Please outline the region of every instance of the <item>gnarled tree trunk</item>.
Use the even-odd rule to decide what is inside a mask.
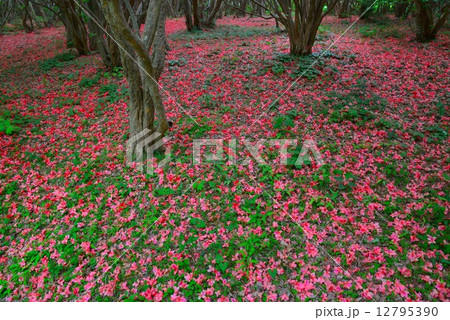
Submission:
[[[396,4],[395,2],[394,11],[395,17],[400,18],[401,18],[405,17],[410,1],[408,0],[397,0]]]
[[[108,37],[106,37],[103,30],[107,28],[106,20],[102,11],[100,3],[96,0],[91,0],[87,3],[87,7],[92,15],[92,17],[87,20],[88,27],[90,32],[90,44],[92,49],[96,51],[100,54],[105,65],[109,70],[115,67],[119,67],[122,65],[119,52],[119,48],[114,40]],[[96,18],[96,21],[92,20]]]
[[[350,4],[350,0],[341,0],[339,4],[337,15],[338,15],[338,18],[342,19],[347,17],[348,15],[349,8]]]
[[[75,47],[80,55],[84,55],[89,53],[88,36],[87,30],[80,13],[81,8],[72,0],[55,0],[62,14],[62,20],[66,28],[66,32],[67,44],[68,47]]]
[[[253,0],[251,1],[265,10],[270,12],[272,17],[284,25],[288,33],[290,46],[290,53],[294,55],[308,55],[312,53],[312,50],[319,27],[324,17],[333,10],[338,0],[331,0],[325,12],[324,10],[327,0],[266,0],[267,7],[262,5],[259,1]]]
[[[22,25],[24,29],[27,33],[30,33],[34,31],[33,22],[30,12],[30,5],[29,0],[24,0],[24,11],[22,21]]]
[[[150,0],[146,15],[144,31],[141,33],[130,26],[124,16],[125,9],[120,5],[119,0],[101,0],[101,4],[112,35],[121,46],[120,55],[124,69],[125,76],[129,84],[130,100],[129,113],[130,135],[135,136],[146,128],[163,136],[169,127],[165,111],[157,82],[164,67],[166,45],[165,24],[165,17],[162,8],[162,0]],[[129,16],[136,13],[128,11]],[[155,125],[155,118],[159,121]]]
[[[444,25],[448,17],[450,10],[450,5],[448,2],[443,4],[442,8],[433,8],[432,5],[433,5],[430,1],[420,0],[415,0],[416,11],[416,34],[418,42],[427,42],[432,40],[436,38],[438,32]],[[434,17],[433,11],[438,11],[437,16],[436,20]]]
[[[183,0],[183,7],[186,20],[186,24],[188,31],[207,29],[213,28],[215,24],[215,20],[220,11],[221,7],[223,3],[223,0],[213,0],[209,1],[201,0]]]

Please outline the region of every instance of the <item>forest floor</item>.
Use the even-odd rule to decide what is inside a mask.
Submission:
[[[70,301],[77,300],[108,301],[126,300],[203,301],[437,301],[450,299],[448,284],[449,250],[448,245],[449,177],[449,34],[446,30],[434,43],[418,44],[407,22],[382,20],[375,23],[359,22],[336,43],[331,45],[353,21],[328,18],[321,28],[312,57],[289,57],[286,33],[277,32],[272,24],[260,19],[221,19],[216,31],[188,34],[181,19],[167,21],[170,48],[161,83],[168,116],[173,123],[165,146],[172,151],[171,164],[148,175],[125,163],[125,143],[128,138],[127,115],[127,89],[122,70],[105,71],[98,55],[76,57],[64,48],[64,30],[56,27],[29,34],[19,32],[0,37],[0,117],[7,132],[0,133],[0,301]],[[225,160],[192,164],[193,139],[225,139],[225,149],[236,138],[238,159],[235,165]],[[312,157],[302,165],[282,164],[277,147],[268,143],[272,139],[297,139],[300,147],[288,149],[293,158],[299,155],[303,141],[315,141],[325,164],[321,165]],[[260,151],[267,164],[245,161],[244,140],[268,139]]]

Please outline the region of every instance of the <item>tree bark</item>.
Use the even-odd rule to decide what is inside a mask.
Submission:
[[[271,16],[284,25],[288,33],[291,55],[308,55],[312,53],[312,49],[314,44],[319,27],[324,17],[333,10],[338,0],[331,0],[325,13],[324,10],[327,0],[272,0],[266,1],[267,6],[256,0],[252,0],[253,3],[261,7],[265,10],[271,12]]]
[[[341,19],[345,18],[348,16],[348,12],[349,8],[350,0],[341,0],[341,1],[338,8],[338,18]]]
[[[397,1],[394,7],[394,11],[395,17],[400,18],[404,18],[408,8],[409,2],[408,0],[397,0]]]
[[[187,30],[189,31],[214,28],[216,19],[219,14],[223,4],[223,0],[214,0],[208,1],[208,4],[201,0],[183,0],[183,9],[185,14]]]
[[[439,11],[439,15],[437,18],[436,23],[433,15],[433,11],[430,3],[423,0],[415,0],[416,10],[416,37],[419,42],[428,42],[435,39],[439,31],[444,25],[449,15],[449,8],[450,6],[447,2]]]
[[[223,1],[224,0],[217,0],[213,2],[215,3],[214,4],[206,18],[202,21],[202,27],[207,28],[213,28],[215,24],[215,19],[222,5]]]
[[[151,0],[147,10],[144,29],[142,33],[132,29],[125,19],[123,12],[118,0],[100,0],[108,24],[114,37],[120,44],[121,48],[120,53],[125,75],[129,85],[130,100],[129,113],[130,135],[133,136],[145,129],[160,133],[161,137],[165,134],[169,127],[165,111],[157,82],[160,76],[164,66],[166,42],[165,27],[165,16],[162,10],[162,0]],[[159,120],[155,126],[155,119]]]
[[[30,33],[34,31],[33,22],[30,12],[30,6],[29,0],[24,0],[24,12],[22,20],[22,25],[24,29],[27,33]]]
[[[183,7],[185,18],[186,26],[188,31],[193,31],[194,27],[194,26],[191,9],[191,5],[189,0],[182,0],[183,2]]]
[[[102,11],[100,3],[96,0],[90,0],[86,5],[89,10],[92,14],[98,21],[93,21],[90,17],[87,22],[90,33],[90,42],[92,50],[97,51],[100,55],[105,66],[109,69],[122,66],[118,47],[115,41],[110,38],[105,37],[103,29],[107,28],[106,20]],[[98,22],[101,26],[101,27],[97,24]]]
[[[86,27],[79,12],[80,8],[77,7],[73,0],[55,0],[63,16],[62,20],[66,28],[67,45],[69,48],[73,46],[77,49],[79,55],[85,55],[90,52],[88,42],[88,35]]]
[[[200,17],[199,6],[198,0],[192,0],[192,4],[193,18],[194,28],[199,29],[201,29]]]

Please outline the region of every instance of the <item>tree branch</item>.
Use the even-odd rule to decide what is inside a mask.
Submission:
[[[260,17],[264,19],[269,20],[276,19],[278,21],[280,20],[276,17],[272,15],[269,17],[264,16],[257,14],[248,12],[245,10],[241,8],[237,7],[233,5],[232,5],[226,1],[224,1],[225,5],[229,6],[229,7],[240,11],[251,16],[255,16]]]
[[[129,1],[130,0],[123,0],[128,11],[131,19],[134,31],[139,33],[140,29],[140,28],[138,24],[136,16],[134,13],[134,11]]]
[[[144,32],[142,38],[146,49],[149,50],[153,44],[158,28],[159,21],[161,14],[162,6],[162,2],[161,0],[152,0],[148,7],[146,17]],[[152,5],[154,1],[156,1],[156,5]],[[153,8],[153,12],[151,11]]]

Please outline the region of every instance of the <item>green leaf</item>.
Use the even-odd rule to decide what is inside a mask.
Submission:
[[[269,274],[272,278],[273,280],[277,275],[277,269],[269,269],[268,272]]]
[[[292,127],[296,126],[295,125],[294,121],[291,119],[293,118],[287,117],[285,119],[284,125],[285,123],[285,126]]]
[[[278,129],[282,127],[284,122],[284,117],[277,117],[274,122],[273,128],[276,129]]]
[[[218,268],[223,272],[225,272],[228,266],[228,262],[225,262],[222,256],[218,254],[217,254],[215,258]]]
[[[159,196],[166,195],[170,195],[175,194],[175,190],[173,190],[169,188],[163,188],[159,189],[155,189],[154,191],[154,195],[158,197]]]
[[[202,191],[204,189],[204,185],[205,181],[203,180],[199,180],[201,181],[196,181],[193,186],[194,189],[198,191]]]
[[[228,262],[222,262],[218,264],[219,269],[223,272],[225,272],[228,266]]]
[[[191,218],[190,221],[191,224],[198,228],[204,228],[206,225],[204,221],[200,219],[196,218]]]
[[[344,176],[345,176],[346,180],[349,180],[355,177],[351,172],[346,172]]]

